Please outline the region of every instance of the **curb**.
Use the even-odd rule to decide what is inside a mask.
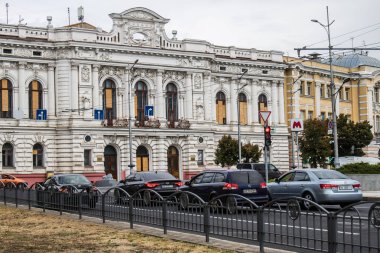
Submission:
[[[380,196],[363,196],[363,200],[366,201],[380,201]]]
[[[207,246],[211,246],[219,249],[228,250],[241,253],[259,253],[260,249],[258,245],[248,244],[242,243],[219,239],[210,237],[209,243],[205,242],[205,236],[196,234],[182,232],[170,230],[167,231],[167,234],[164,234],[162,229],[151,227],[137,224],[133,224],[134,228],[130,230],[128,222],[107,220],[103,224],[102,218],[85,216],[82,215],[82,220],[116,228],[126,230],[132,232],[134,231],[140,233],[153,236],[184,242]],[[57,211],[46,209],[44,213],[42,209],[34,207],[31,207],[31,211],[53,215],[59,216],[59,212]],[[278,253],[291,253],[294,251],[290,251],[265,247],[265,252]],[[63,212],[62,216],[80,221],[77,214]],[[28,207],[23,205],[18,205],[18,209],[28,210]],[[10,203],[6,205],[8,206],[15,207],[15,205]]]

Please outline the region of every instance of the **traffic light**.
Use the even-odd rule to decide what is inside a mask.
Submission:
[[[271,128],[269,126],[265,126],[264,129],[265,145],[265,146],[269,147],[267,146],[271,146]]]

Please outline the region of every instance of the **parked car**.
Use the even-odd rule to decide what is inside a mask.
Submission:
[[[78,206],[79,200],[77,193],[83,192],[81,196],[82,204],[87,205],[91,208],[95,208],[99,198],[97,189],[91,183],[84,175],[80,174],[58,174],[60,175],[55,175],[49,178],[44,182],[41,185],[36,191],[37,195],[37,200],[38,204],[42,204],[43,200],[49,204],[59,204],[59,194],[54,193],[63,193],[63,204],[70,206]]]
[[[269,199],[268,191],[263,177],[256,170],[246,170],[243,169],[239,170],[215,170],[205,171],[193,177],[190,181],[186,182],[185,186],[181,187],[179,190],[191,192],[197,195],[202,199],[207,202],[218,196],[226,194],[238,194],[247,198],[256,203],[266,203]],[[235,212],[236,206],[241,199],[236,199],[236,203],[229,201],[227,197],[222,204],[226,206],[227,210],[231,213]],[[185,209],[187,203],[180,203]]]
[[[166,197],[177,191],[179,187],[183,185],[182,181],[176,178],[171,174],[167,172],[152,171],[150,172],[139,172],[133,173],[126,178],[125,180],[121,180],[117,186],[121,188],[131,195],[142,189],[151,189],[155,191],[161,195],[161,196]],[[125,193],[121,191],[115,190],[114,192],[117,202],[121,203],[125,202]]]
[[[18,187],[25,187],[27,184],[25,180],[21,179],[11,175],[7,174],[0,174],[0,186],[1,188],[3,185],[3,184],[5,185],[9,184],[12,185],[11,183],[12,183]],[[3,183],[2,185],[1,183]]]
[[[239,163],[241,164],[237,164],[237,169],[252,169],[257,171],[264,177],[262,178],[266,178],[265,164],[263,163]],[[268,164],[268,179],[274,179],[279,177],[283,174],[272,164]]]
[[[320,204],[340,204],[342,207],[362,200],[362,194],[360,182],[351,179],[338,171],[325,169],[303,169],[301,170],[294,170],[287,173],[282,176],[273,183],[268,184],[268,188],[271,198],[273,199],[285,197],[302,197]],[[310,208],[310,203],[305,200],[302,204],[305,209]]]
[[[117,181],[112,178],[102,178],[104,179],[95,182],[94,184],[97,189],[102,193],[103,193],[112,188],[116,186],[117,185]]]

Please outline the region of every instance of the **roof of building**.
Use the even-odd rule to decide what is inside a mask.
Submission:
[[[345,67],[349,68],[353,68],[361,66],[366,66],[379,67],[380,69],[380,60],[377,59],[361,53],[351,53],[353,54],[335,56],[332,61],[333,65]],[[329,61],[325,61],[326,64]]]
[[[94,30],[98,29],[94,26],[86,22],[81,22],[77,23],[65,26],[67,28],[82,28]]]

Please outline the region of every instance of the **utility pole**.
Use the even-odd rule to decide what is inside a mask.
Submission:
[[[131,87],[133,80],[133,69],[134,67],[138,62],[140,60],[136,59],[132,66],[131,66],[129,70],[130,72],[130,81],[128,81],[128,106],[129,112],[128,116],[129,136],[129,154],[130,156],[129,163],[128,167],[130,168],[130,174],[132,174],[133,169],[134,165],[133,162],[132,143],[132,126],[131,107],[132,96],[131,91]]]
[[[240,128],[241,122],[240,124],[241,119],[240,114],[240,100],[239,96],[241,89],[242,89],[248,84],[246,84],[241,87],[237,89],[237,99],[238,117],[238,150],[239,156],[238,162],[241,163],[241,139]],[[247,72],[249,70],[245,69],[238,79],[238,86],[239,86],[241,79]]]
[[[6,12],[7,20],[7,24],[9,24],[9,20],[8,17],[9,19],[8,13],[9,5],[7,2],[5,6],[6,6]]]

